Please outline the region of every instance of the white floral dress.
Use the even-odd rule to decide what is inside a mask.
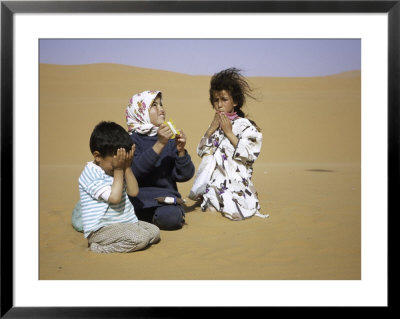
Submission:
[[[259,212],[260,206],[256,190],[251,180],[253,171],[253,165],[260,153],[262,142],[262,135],[252,123],[247,118],[238,118],[232,121],[232,130],[239,140],[236,149],[224,134],[223,129],[217,129],[209,138],[203,137],[197,148],[197,154],[205,160],[204,156],[213,156],[213,166],[211,176],[205,188],[201,205],[202,210],[214,209],[220,212],[226,217],[233,220],[241,220],[255,215],[262,216]]]

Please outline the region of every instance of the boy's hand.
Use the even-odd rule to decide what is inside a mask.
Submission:
[[[132,160],[134,156],[136,146],[137,145],[133,144],[130,151],[126,153],[124,175],[126,184],[126,188],[128,195],[132,197],[136,197],[138,195],[139,189],[138,184],[136,178],[133,173],[131,167]]]
[[[133,144],[130,151],[126,154],[125,163],[125,169],[131,167],[132,161],[132,160],[134,156],[136,146],[137,145]]]
[[[177,134],[176,137],[176,145],[178,152],[179,156],[183,156],[185,153],[185,147],[187,139],[185,133],[181,130],[179,130],[180,134]]]
[[[126,152],[124,148],[119,148],[116,155],[114,155],[112,162],[113,168],[116,169],[123,169],[125,168],[126,156]]]

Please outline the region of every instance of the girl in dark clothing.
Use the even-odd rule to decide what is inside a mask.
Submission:
[[[177,187],[177,182],[184,182],[189,180],[193,177],[195,169],[190,156],[185,149],[186,141],[186,136],[183,131],[174,131],[174,128],[166,124],[166,114],[162,102],[162,93],[158,91],[144,91],[133,96],[126,110],[126,117],[128,129],[136,149],[132,164],[132,170],[137,179],[139,187],[139,193],[137,197],[131,197],[130,199],[135,209],[135,213],[140,220],[149,221],[156,225],[161,229],[168,230],[179,229],[183,226],[185,214],[182,205],[183,201]]]

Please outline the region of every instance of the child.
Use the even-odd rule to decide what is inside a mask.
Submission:
[[[135,146],[132,142],[128,133],[118,124],[111,122],[100,122],[94,129],[90,138],[90,148],[95,160],[87,163],[79,178],[79,185],[83,230],[84,235],[88,240],[89,247],[92,251],[101,253],[122,252],[130,252],[142,249],[151,244],[158,242],[160,238],[160,231],[157,226],[138,220],[128,196],[136,196],[138,192],[138,185],[130,167],[135,150]]]
[[[197,148],[198,155],[203,158],[189,197],[194,200],[202,199],[201,207],[203,211],[208,210],[221,212],[224,216],[232,220],[242,220],[254,215],[267,217],[259,213],[260,206],[256,190],[251,180],[253,169],[253,164],[261,152],[262,134],[255,123],[245,118],[245,115],[241,109],[245,102],[245,98],[250,95],[251,90],[247,82],[235,67],[217,73],[212,77],[209,91],[210,101],[215,111],[213,119],[204,136],[201,140]]]
[[[139,195],[130,199],[135,208],[135,212],[139,219],[153,223],[163,230],[177,230],[182,228],[185,223],[185,215],[184,202],[178,190],[177,183],[186,182],[193,177],[195,169],[190,156],[185,148],[187,140],[185,133],[181,129],[174,133],[166,123],[166,111],[162,99],[162,91],[143,91],[132,96],[126,109],[126,120],[130,136],[136,147],[136,151],[131,168],[137,179],[140,189]]]

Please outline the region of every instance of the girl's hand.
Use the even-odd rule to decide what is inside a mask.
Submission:
[[[207,131],[206,132],[206,136],[209,137],[219,128],[220,124],[219,114],[220,113],[216,112],[210,125]]]
[[[137,145],[133,144],[130,151],[126,154],[125,163],[125,169],[131,167],[132,161],[132,160],[134,156],[136,146]]]
[[[158,130],[157,137],[158,137],[157,141],[153,146],[153,150],[159,155],[167,144],[169,140],[172,136],[173,134],[171,130],[168,125],[164,124],[161,124]]]
[[[158,130],[158,143],[159,141],[162,145],[166,145],[167,144],[169,139],[171,138],[173,134],[171,130],[168,125],[162,124],[161,124]]]
[[[117,154],[113,156],[112,165],[114,169],[124,169],[125,167],[126,156],[126,152],[124,148],[120,148],[117,150]]]
[[[222,130],[223,130],[225,135],[228,135],[232,133],[232,125],[231,120],[227,117],[225,113],[219,113],[219,122],[221,126]]]
[[[224,132],[225,135],[234,147],[236,148],[239,141],[238,137],[235,136],[232,130],[232,124],[231,120],[227,117],[225,113],[220,113],[219,115],[219,119],[221,127]]]
[[[176,137],[176,144],[179,156],[183,156],[185,153],[185,149],[186,141],[187,141],[185,133],[181,130],[179,130],[180,134],[177,134]]]

